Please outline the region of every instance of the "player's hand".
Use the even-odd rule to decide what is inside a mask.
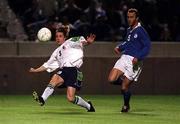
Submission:
[[[134,57],[132,61],[133,66],[134,65],[137,64],[138,60],[138,59]]]
[[[139,64],[138,63],[138,59],[134,57],[132,61],[133,67],[133,71],[134,71],[138,70]]]
[[[116,47],[115,46],[114,51],[116,54],[120,54],[120,51],[118,47]]]
[[[36,72],[36,69],[32,68],[31,69],[30,67],[29,72]]]
[[[89,44],[93,43],[96,37],[96,35],[94,34],[90,34],[89,37],[88,35],[86,39]]]

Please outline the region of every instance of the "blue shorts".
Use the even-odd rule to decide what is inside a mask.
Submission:
[[[59,88],[63,88],[70,87],[77,88],[75,89],[80,90],[82,86],[83,75],[82,72],[81,72],[75,67],[65,67],[61,69],[57,73],[62,79],[63,77],[64,82],[63,84],[58,87]]]

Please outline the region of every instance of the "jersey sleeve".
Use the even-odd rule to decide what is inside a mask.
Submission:
[[[87,40],[82,36],[80,36],[79,42],[83,44],[87,44]]]
[[[127,45],[127,42],[125,41],[121,43],[116,47],[120,50],[119,51],[123,52]]]
[[[58,52],[57,54],[58,50],[57,48],[52,54],[48,61],[43,64],[44,65],[41,65],[45,67],[47,72],[52,72],[58,68],[59,67],[57,59]]]
[[[138,59],[142,59],[146,57],[148,54],[150,50],[151,43],[150,39],[148,35],[144,30],[140,30],[139,33],[140,38],[140,42],[143,44],[143,48],[138,52]]]

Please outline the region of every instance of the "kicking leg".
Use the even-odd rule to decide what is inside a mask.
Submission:
[[[108,82],[110,82],[112,84],[117,85],[121,85],[123,80],[122,81],[122,77],[121,77],[123,74],[123,72],[118,69],[114,68],[113,68],[110,73],[108,78]]]
[[[76,89],[72,87],[67,87],[67,97],[68,101],[78,105],[87,109],[89,113],[90,112],[95,112],[95,110],[91,102],[89,102],[91,101],[87,102],[82,98],[79,96],[75,96]]]
[[[64,81],[59,75],[55,74],[56,75],[52,75],[54,76],[52,77],[50,82],[44,91],[42,95],[43,96],[39,96],[36,92],[36,91],[33,92],[33,96],[36,101],[42,106],[44,105],[46,100],[47,100],[50,95],[52,95],[52,94],[54,91],[54,87],[61,85]]]

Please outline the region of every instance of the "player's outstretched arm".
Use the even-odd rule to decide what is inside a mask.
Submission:
[[[88,35],[86,39],[87,43],[88,44],[92,44],[94,41],[96,37],[96,35],[94,34],[90,34],[89,37]]]
[[[30,67],[29,72],[36,73],[46,71],[46,68],[43,66],[41,66],[37,68],[31,68]]]

